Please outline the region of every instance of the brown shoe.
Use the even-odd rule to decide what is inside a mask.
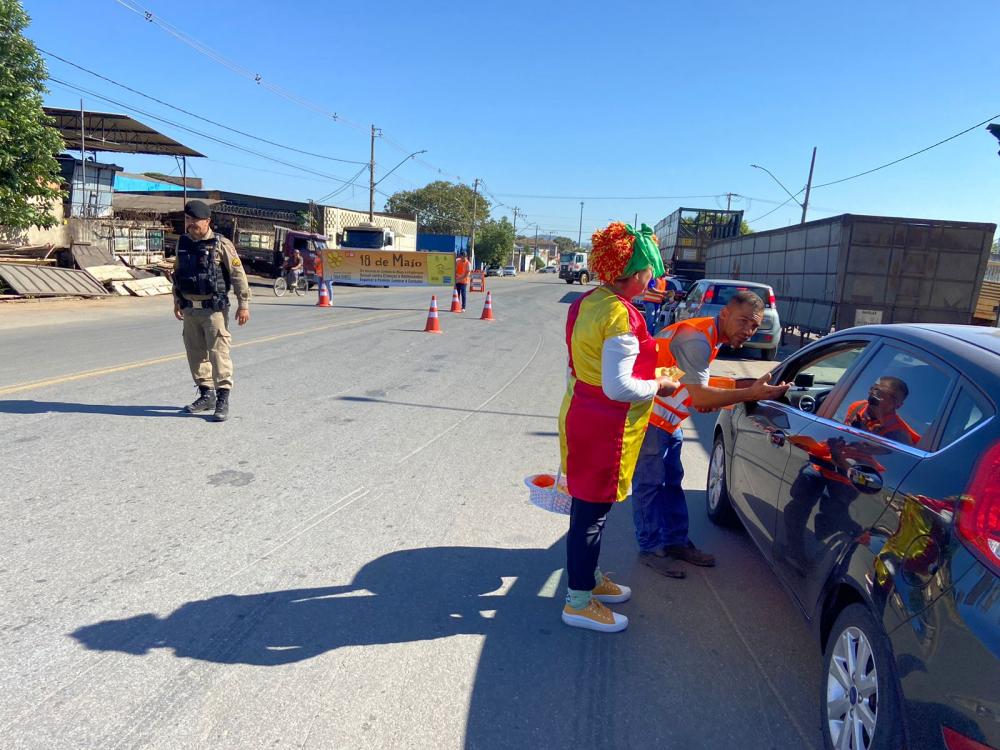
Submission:
[[[640,562],[662,575],[669,578],[682,579],[686,577],[685,572],[674,565],[672,561],[659,555],[655,552],[640,552],[639,556]]]
[[[712,554],[702,551],[689,541],[686,545],[673,545],[665,546],[662,550],[665,556],[686,562],[697,566],[706,567],[714,567],[716,563],[715,558]]]

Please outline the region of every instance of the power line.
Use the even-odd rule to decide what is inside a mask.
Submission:
[[[569,195],[543,195],[499,193],[502,197],[534,199],[571,200],[670,200],[702,199],[715,198],[726,194],[692,195],[668,196],[659,195],[639,196],[591,196]]]
[[[261,142],[294,152],[313,157],[332,161],[359,165],[368,163],[357,160],[351,160],[314,153],[286,145],[231,127],[182,108],[124,84],[36,46],[38,50],[47,56],[60,61],[100,79],[157,103],[218,127]]]
[[[49,80],[67,87],[73,90],[115,105],[150,118],[167,124],[198,136],[237,150],[305,172],[338,182],[349,184],[348,180],[321,172],[268,155],[233,143],[188,127],[138,108],[113,99],[68,82],[49,76]]]
[[[837,184],[861,177],[894,165],[918,155],[957,138],[997,119],[1000,118],[1000,113],[935,143],[905,156],[881,165],[850,176],[813,186],[814,190],[820,188]]]
[[[281,97],[300,106],[325,116],[338,123],[342,123],[363,131],[367,132],[368,126],[349,119],[337,112],[331,111],[322,106],[268,81],[260,74],[230,60],[207,45],[190,36],[175,26],[154,14],[133,0],[115,0],[119,4],[158,27],[188,46],[230,70]],[[414,159],[423,166],[439,174],[454,177],[424,159]],[[389,144],[405,153],[414,151],[395,141],[385,138]]]

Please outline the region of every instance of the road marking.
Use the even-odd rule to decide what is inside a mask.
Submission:
[[[559,583],[563,572],[563,567],[553,571],[538,592],[537,597],[554,598],[557,592]]]
[[[0,397],[28,390],[73,382],[84,379],[142,368],[187,358],[184,353],[170,355],[103,368],[96,369],[30,382],[0,388]],[[272,335],[233,344],[233,349],[289,338],[301,336],[332,329],[356,325],[377,320],[384,320],[402,317],[411,313],[407,312],[375,315],[363,318],[317,326],[307,329]]]

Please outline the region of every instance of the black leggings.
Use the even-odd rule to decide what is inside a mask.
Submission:
[[[595,574],[599,557],[603,530],[607,515],[614,503],[596,503],[584,501],[574,497],[571,502],[570,525],[567,537],[567,563],[568,589],[590,592],[597,585]]]

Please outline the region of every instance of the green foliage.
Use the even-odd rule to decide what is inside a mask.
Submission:
[[[385,208],[386,212],[407,215],[417,214],[421,231],[438,234],[469,235],[472,226],[473,202],[475,197],[477,234],[481,231],[489,216],[492,204],[481,194],[475,196],[472,187],[445,181],[436,181],[416,190],[396,192],[386,200]]]
[[[560,254],[573,251],[577,249],[577,243],[569,238],[560,236],[553,237],[553,240],[557,246]]]
[[[543,268],[548,264],[540,256],[536,256],[531,259],[531,264],[533,269],[536,270]]]
[[[484,225],[477,236],[475,252],[477,261],[484,263],[487,267],[508,265],[512,256],[514,244],[514,228],[512,224],[505,216],[498,221],[489,220]]]
[[[0,0],[0,226],[16,229],[53,226],[57,221],[48,211],[48,203],[59,196],[60,171],[55,155],[65,147],[60,136],[42,110],[42,97],[46,75],[45,66],[33,43],[24,37],[22,31],[30,21],[18,0]]]
[[[743,236],[748,235],[753,233],[753,231],[749,225],[746,220],[742,220],[740,227],[740,235]]]

